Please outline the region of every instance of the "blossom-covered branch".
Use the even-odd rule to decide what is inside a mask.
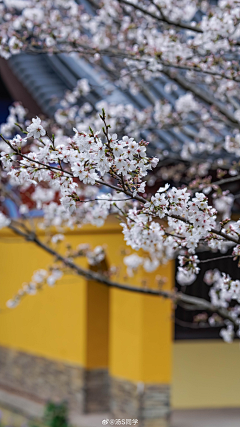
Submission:
[[[112,280],[105,274],[89,270],[84,269],[72,261],[72,253],[70,257],[63,256],[51,247],[40,240],[35,233],[27,232],[22,231],[20,226],[9,224],[8,227],[16,234],[22,237],[26,240],[34,243],[45,251],[53,255],[57,262],[61,260],[62,266],[54,263],[49,272],[42,269],[35,272],[31,282],[24,284],[23,288],[7,303],[8,307],[12,308],[19,304],[20,300],[27,295],[33,295],[37,292],[42,289],[45,283],[49,286],[54,286],[57,281],[62,278],[63,272],[63,266],[70,268],[70,273],[73,272],[80,276],[84,277],[88,280],[93,280],[109,287],[131,292],[154,296],[159,296],[170,299],[176,304],[186,303],[193,310],[205,310],[211,313],[216,313],[220,315],[222,319],[230,321],[235,327],[239,327],[239,324],[234,313],[229,312],[217,302],[216,305],[201,298],[189,296],[180,292],[176,292],[166,291],[162,289],[153,289],[145,287],[138,287],[127,284],[120,283]],[[88,256],[90,263],[97,264],[103,260],[105,255],[101,248],[90,253],[88,246],[81,245],[77,254],[79,256]],[[231,332],[234,330],[231,327]]]
[[[231,210],[237,204],[238,184],[240,173],[240,111],[238,98],[240,77],[239,56],[240,13],[239,2],[235,0],[222,0],[215,5],[195,0],[140,0],[107,0],[80,4],[72,0],[51,2],[47,0],[27,1],[4,0],[0,5],[0,56],[6,59],[21,52],[36,54],[48,53],[52,55],[61,52],[71,54],[76,63],[83,61],[92,69],[100,69],[105,78],[98,85],[101,101],[94,101],[90,94],[95,90],[94,81],[83,78],[57,102],[54,117],[26,119],[26,110],[19,104],[12,106],[6,123],[1,126],[1,186],[5,192],[1,200],[0,227],[9,226],[17,233],[39,245],[77,273],[109,285],[132,291],[131,286],[115,283],[101,274],[76,269],[75,263],[39,241],[35,233],[28,231],[26,224],[30,217],[29,204],[43,211],[42,227],[80,226],[87,223],[97,226],[102,226],[110,213],[119,216],[126,244],[134,251],[144,250],[143,258],[134,253],[124,259],[129,276],[140,266],[148,272],[155,271],[160,265],[177,256],[180,263],[176,279],[180,285],[189,285],[195,281],[200,269],[198,250],[223,251],[231,247],[231,257],[240,260],[240,221],[231,221]],[[224,339],[229,340],[238,329],[240,312],[232,303],[239,303],[236,280],[221,275],[221,280],[213,282],[210,294],[213,302],[194,300],[181,293],[160,294],[166,297],[221,314],[228,328],[221,333]],[[11,188],[13,200],[17,199],[18,214],[24,220],[20,229],[7,215],[4,203],[7,193],[4,188]],[[127,101],[120,103],[107,102],[107,96],[120,90],[127,94]],[[29,203],[18,202],[21,191],[27,196]],[[146,290],[160,296],[159,291]],[[133,291],[146,292],[143,287]],[[134,105],[129,102],[135,98]]]

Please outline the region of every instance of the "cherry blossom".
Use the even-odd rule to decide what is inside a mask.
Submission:
[[[0,214],[0,229],[6,227],[10,224],[10,219],[5,216],[1,211]]]
[[[27,127],[28,134],[27,135],[28,137],[32,137],[37,138],[45,135],[46,133],[45,129],[42,127],[40,118],[38,117],[37,116],[35,120],[33,117],[32,122],[32,124]]]

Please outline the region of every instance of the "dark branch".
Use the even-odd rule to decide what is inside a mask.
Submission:
[[[170,19],[165,16],[164,14],[164,17],[161,11],[162,16],[161,17],[154,14],[136,4],[134,4],[126,0],[118,0],[118,2],[134,8],[135,9],[142,12],[142,13],[151,17],[165,24],[172,25],[170,26],[175,26],[176,28],[194,31],[194,32],[203,33],[203,32],[200,28],[196,27],[192,27],[191,25],[185,24],[181,22],[177,22]]]
[[[70,268],[80,276],[84,277],[88,280],[92,280],[105,285],[111,288],[115,288],[120,290],[154,296],[161,296],[164,298],[170,299],[177,304],[182,302],[193,306],[194,309],[204,310],[220,314],[219,315],[223,318],[231,321],[237,327],[237,322],[226,309],[216,307],[209,302],[201,298],[191,296],[178,292],[173,292],[156,289],[158,290],[142,287],[137,287],[113,281],[103,275],[93,271],[84,269],[69,259],[61,255],[50,247],[37,238],[36,233],[29,232],[29,233],[21,231],[11,223],[8,227],[16,234],[22,237],[26,240],[34,243],[48,253],[54,256],[58,260],[63,262],[65,266]]]

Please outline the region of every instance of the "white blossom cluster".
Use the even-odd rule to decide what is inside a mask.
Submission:
[[[10,224],[10,219],[5,216],[7,215],[4,215],[1,211],[0,214],[0,229],[6,227]]]
[[[108,173],[119,178],[124,182],[125,177],[127,177],[127,184],[130,194],[144,193],[145,189],[145,183],[141,181],[148,171],[157,165],[158,161],[156,158],[149,159],[146,154],[146,149],[147,143],[143,141],[137,142],[132,138],[125,136],[119,141],[116,134],[108,135],[104,143],[97,133],[92,133],[78,132],[75,128],[75,135],[70,141],[68,145],[62,144],[55,146],[52,140],[46,137],[42,138],[46,132],[41,123],[41,121],[37,116],[27,128],[28,133],[26,137],[41,138],[38,149],[23,156],[23,158],[20,162],[20,168],[12,169],[12,155],[7,152],[2,151],[1,156],[2,162],[13,182],[18,185],[27,184],[36,184],[41,181],[48,182],[52,189],[62,192],[61,202],[64,207],[72,213],[76,207],[76,203],[79,199],[77,192],[78,184],[74,181],[74,177],[85,184],[93,185],[99,181],[101,177]],[[61,163],[68,165],[68,169],[63,169]],[[56,167],[49,166],[53,164],[59,164]],[[14,150],[14,146],[10,141],[10,145]],[[35,166],[42,165],[41,169]]]
[[[12,299],[8,300],[6,304],[8,308],[14,308],[20,303],[21,299],[27,295],[35,295],[38,291],[42,290],[45,285],[52,287],[56,284],[56,282],[62,278],[65,272],[64,264],[58,263],[49,268],[49,270],[41,269],[35,271],[30,282],[24,283],[22,287]],[[95,266],[99,264],[104,260],[106,256],[104,247],[101,246],[97,246],[93,249],[91,249],[89,244],[80,244],[75,251],[71,250],[68,256],[71,259],[78,257],[86,257],[90,266]],[[60,242],[64,239],[64,235],[59,234],[55,234],[51,239],[53,244],[56,244]]]
[[[208,270],[205,274],[204,281],[209,285],[213,285],[210,290],[209,294],[211,298],[211,302],[216,306],[221,307],[228,307],[229,302],[233,299],[239,300],[240,296],[240,280],[232,280],[230,276],[225,273],[221,273],[218,269],[212,270],[214,271]]]
[[[27,111],[20,103],[15,103],[15,104],[9,107],[9,114],[7,118],[7,122],[3,124],[1,124],[0,128],[0,132],[7,137],[11,137],[13,132],[15,131],[16,133],[16,127],[15,123],[18,123],[23,124],[26,117]],[[3,146],[2,144],[1,147]]]
[[[135,253],[132,254],[124,257],[124,264],[126,265],[127,269],[127,274],[130,278],[131,277],[137,272],[139,267],[142,266],[144,270],[145,271],[149,273],[153,272],[154,271],[159,267],[160,263],[160,261],[163,262],[167,259],[165,258],[164,260],[164,256],[165,255],[161,254],[161,259],[159,259],[151,253],[152,257],[146,256],[141,257]]]
[[[205,273],[204,280],[211,287],[209,293],[211,300],[212,304],[216,307],[224,308],[228,308],[231,301],[240,302],[240,280],[233,280],[228,274],[221,272],[217,269],[214,270],[209,270]],[[224,341],[228,342],[232,342],[235,336],[240,336],[240,322],[239,317],[240,309],[239,304],[229,308],[229,317],[233,317],[232,318],[238,327],[237,331],[234,331],[234,327],[233,323],[229,320],[225,320],[226,328],[224,328],[220,331],[220,335]]]
[[[51,287],[55,285],[56,281],[62,278],[63,273],[60,269],[55,268],[49,271],[42,269],[37,270],[33,275],[30,283],[24,283],[22,287],[15,296],[11,299],[7,301],[7,307],[12,308],[16,307],[20,302],[23,297],[27,295],[35,295],[38,291],[42,289],[43,285],[46,284]]]
[[[78,132],[75,128],[75,135],[68,139],[68,144],[56,145],[53,139],[47,136],[40,120],[37,116],[27,128],[28,133],[26,138],[38,138],[39,144],[32,152],[24,154],[10,141],[5,144],[21,157],[16,165],[11,153],[1,152],[2,162],[12,181],[17,185],[24,186],[32,184],[37,186],[31,198],[36,201],[38,209],[43,206],[45,214],[45,225],[55,225],[60,226],[64,223],[70,225],[86,223],[102,226],[111,209],[119,211],[126,222],[122,223],[124,237],[127,244],[135,250],[143,249],[150,257],[146,268],[150,271],[157,268],[160,262],[165,262],[172,257],[176,251],[184,249],[189,255],[194,254],[200,243],[204,242],[212,249],[223,246],[227,237],[236,238],[240,232],[238,223],[223,231],[219,230],[217,222],[217,211],[209,205],[207,195],[197,192],[193,198],[187,188],[178,189],[167,184],[159,189],[149,200],[143,198],[146,182],[142,180],[152,168],[156,167],[159,159],[148,157],[146,153],[147,142],[142,141],[138,142],[126,136],[119,140],[116,134],[109,134],[107,124],[102,138],[99,133]],[[179,267],[178,279],[179,283],[190,283],[194,280],[198,271],[196,260],[190,259]],[[99,194],[93,190],[89,200],[79,184],[84,184],[88,187],[100,184],[111,187],[110,178],[116,181],[114,194]],[[135,203],[125,209],[127,202],[126,196]],[[60,195],[60,206],[54,199],[58,191]],[[48,183],[48,188],[40,187],[38,183]],[[233,253],[238,256],[236,246]],[[101,120],[105,121],[104,112]]]
[[[180,267],[179,265],[178,270],[176,278],[178,283],[183,286],[190,285],[195,281],[200,270],[201,269],[197,266],[199,262],[197,255],[184,256],[180,255],[178,256]]]

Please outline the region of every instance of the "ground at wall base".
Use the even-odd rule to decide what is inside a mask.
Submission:
[[[170,427],[239,427],[240,423],[240,408],[230,408],[226,409],[208,409],[186,410],[176,410],[172,412],[170,423]],[[0,388],[0,409],[2,417],[2,422],[3,426],[20,427],[27,426],[29,422],[40,420],[43,413],[44,405],[37,404],[19,396],[17,397],[10,394],[12,393],[3,392]],[[102,413],[103,414],[85,415],[80,416],[72,414],[70,419],[72,427],[102,427],[102,419],[109,419],[111,415]],[[40,422],[38,425],[41,426]]]

